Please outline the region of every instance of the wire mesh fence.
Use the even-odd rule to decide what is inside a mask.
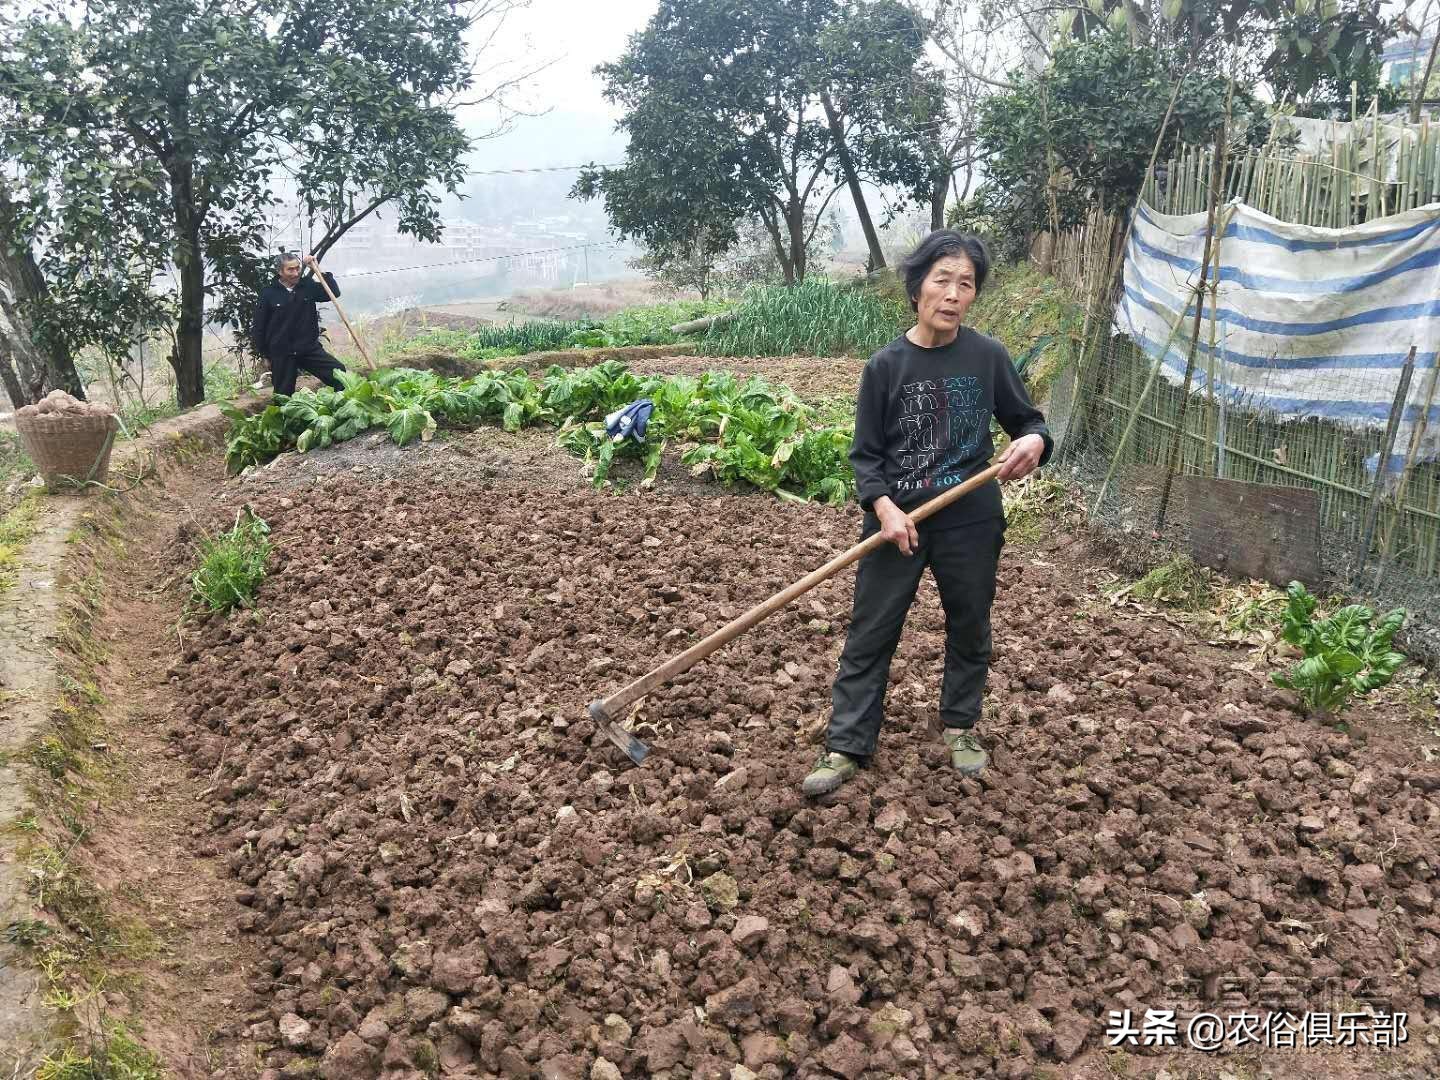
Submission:
[[[1373,107],[1350,123],[1288,119],[1276,123],[1270,141],[1261,147],[1186,146],[1147,177],[1141,203],[1162,215],[1210,215],[1204,257],[1174,258],[1132,235],[1148,219],[1142,211],[1128,224],[1092,213],[1085,225],[1056,237],[1054,274],[1064,288],[1087,303],[1086,327],[1075,367],[1053,388],[1050,409],[1061,443],[1056,466],[1085,490],[1092,520],[1137,567],[1154,565],[1171,552],[1217,554],[1217,539],[1271,556],[1268,566],[1308,566],[1311,587],[1411,613],[1407,639],[1411,652],[1440,663],[1440,467],[1437,376],[1440,368],[1428,304],[1420,302],[1409,325],[1391,310],[1368,312],[1356,292],[1370,280],[1346,281],[1349,254],[1275,269],[1303,281],[1295,295],[1320,297],[1320,307],[1278,307],[1268,320],[1247,319],[1230,287],[1265,288],[1263,274],[1231,247],[1269,227],[1252,220],[1236,228],[1233,215],[1251,207],[1285,223],[1371,233],[1334,235],[1336,252],[1408,238],[1430,251],[1436,218],[1421,208],[1440,200],[1440,125],[1390,120]],[[1349,327],[1350,338],[1278,339],[1241,353],[1232,335],[1244,329],[1315,334],[1325,326],[1290,331],[1329,302],[1313,278],[1337,275],[1347,305],[1334,327]],[[1292,252],[1329,250],[1322,236],[1303,234],[1298,242],[1277,226]],[[1431,265],[1424,253],[1372,278],[1388,281]],[[1409,210],[1413,219],[1377,238],[1382,218]],[[1289,512],[1267,516],[1255,507],[1265,497]],[[1141,326],[1146,306],[1161,313],[1161,322]],[[1407,300],[1392,289],[1390,308]]]
[[[1238,530],[1239,544],[1274,545],[1315,543],[1320,579],[1309,584],[1336,594],[1361,598],[1381,608],[1404,607],[1411,615],[1408,639],[1411,649],[1433,662],[1440,661],[1440,464],[1393,445],[1392,429],[1344,425],[1313,417],[1286,421],[1206,389],[1190,389],[1155,374],[1155,361],[1127,336],[1115,335],[1096,345],[1052,396],[1052,414],[1061,437],[1057,465],[1061,474],[1085,489],[1093,525],[1105,530],[1139,564],[1152,564],[1169,552],[1194,553],[1216,538],[1199,533]],[[1179,479],[1188,477],[1313,492],[1314,533],[1277,531],[1261,519],[1250,520],[1238,505],[1223,528],[1193,505],[1198,488]],[[1379,460],[1405,455],[1400,473],[1377,471]],[[1337,376],[1332,392],[1341,400],[1347,391]],[[1233,491],[1220,485],[1220,499],[1233,498]],[[1419,376],[1435,382],[1433,368]]]

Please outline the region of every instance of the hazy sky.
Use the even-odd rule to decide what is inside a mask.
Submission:
[[[487,167],[518,168],[589,162],[604,150],[623,152],[624,138],[612,133],[618,114],[603,97],[601,80],[592,73],[595,65],[619,58],[630,34],[642,29],[657,7],[657,0],[606,0],[602,4],[584,0],[533,0],[529,8],[513,14],[494,50],[500,55],[532,66],[549,59],[554,62],[532,80],[518,102],[534,112],[548,111],[544,116],[516,118],[512,133],[483,143],[478,155]],[[489,118],[477,112],[465,117],[468,128],[484,127]]]

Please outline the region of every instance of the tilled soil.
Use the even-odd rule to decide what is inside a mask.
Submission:
[[[169,678],[188,705],[168,733],[209,787],[195,843],[232,872],[247,932],[268,954],[224,1038],[255,1051],[278,1075],[359,1078],[443,1075],[572,1078],[763,1076],[1058,1076],[1103,1052],[1107,1010],[1163,1008],[1224,993],[1255,1010],[1279,989],[1313,1003],[1380,992],[1410,1016],[1407,1048],[1382,1054],[1387,1075],[1425,1075],[1438,1056],[1425,1031],[1440,1008],[1439,770],[1388,741],[1361,742],[1298,716],[1289,697],[1168,625],[1128,618],[1093,600],[1055,557],[1009,551],[1001,568],[990,704],[982,729],[993,763],[978,781],[953,774],[931,724],[944,647],[934,587],[924,587],[893,668],[888,725],[873,769],[821,804],[800,796],[848,617],[851,575],[842,574],[641,704],[634,725],[655,751],[632,769],[586,717],[585,707],[854,542],[855,513],[746,498],[653,493],[640,500],[572,490],[556,501],[518,484],[402,481],[384,473],[316,475],[303,489],[268,486],[259,473],[230,489],[270,522],[279,545],[256,609],[191,629]],[[1370,1075],[1367,1053],[1325,1075]]]
[[[759,376],[772,383],[787,386],[802,398],[811,401],[839,398],[853,400],[866,358],[793,356],[789,357],[724,357],[668,355],[635,359],[628,365],[639,374],[686,375],[697,376],[707,371],[718,369],[732,372],[738,377]]]

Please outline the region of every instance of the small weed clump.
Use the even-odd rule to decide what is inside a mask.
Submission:
[[[200,565],[192,576],[192,601],[211,611],[227,611],[235,607],[249,607],[266,572],[266,563],[272,547],[269,537],[269,525],[246,506],[239,511],[233,528],[215,538],[204,541],[199,549]]]
[[[1063,505],[1067,493],[1066,484],[1041,471],[1032,473],[1019,481],[1010,483],[1002,488],[1007,537],[1013,543],[1035,543],[1043,538],[1046,528],[1053,520],[1056,509]]]
[[[22,480],[34,473],[33,465],[24,451],[18,435],[10,432],[0,431],[0,485],[5,485],[17,480]]]
[[[1191,612],[1199,612],[1209,610],[1214,604],[1213,575],[1186,556],[1177,556],[1168,562],[1152,570],[1134,586],[1132,591],[1135,597],[1160,603]]]
[[[124,1025],[111,1022],[93,1040],[94,1045],[81,1049],[68,1046],[59,1058],[47,1058],[35,1074],[38,1080],[163,1080],[164,1072],[158,1060],[140,1045]]]
[[[17,579],[17,561],[19,553],[34,534],[38,525],[41,511],[41,500],[37,494],[29,494],[0,519],[0,595],[13,586]]]

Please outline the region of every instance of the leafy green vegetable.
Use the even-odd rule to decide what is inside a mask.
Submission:
[[[427,432],[433,433],[436,425],[432,416],[422,408],[411,404],[387,414],[384,421],[386,427],[395,442],[403,447],[417,438],[425,436]]]
[[[740,381],[732,373],[710,371],[698,377],[638,377],[621,362],[610,361],[587,368],[552,367],[537,381],[522,371],[486,371],[465,379],[445,378],[424,370],[388,369],[367,377],[343,371],[341,389],[302,390],[253,418],[227,409],[232,425],[226,459],[233,472],[265,461],[291,447],[303,453],[345,441],[373,427],[382,428],[400,446],[431,437],[438,427],[499,421],[509,432],[540,422],[559,424],[557,443],[583,459],[596,487],[606,484],[615,460],[639,460],[643,470],[642,486],[653,484],[668,446],[683,446],[682,460],[697,473],[709,472],[725,483],[747,483],[789,498],[842,503],[854,495],[853,475],[847,459],[854,424],[833,408],[823,417],[786,388],[755,377]],[[604,416],[643,396],[655,403],[643,444],[630,439],[615,444],[604,431]]]
[[[1392,647],[1392,639],[1405,623],[1405,609],[1392,610],[1375,625],[1376,611],[1364,605],[1347,605],[1327,618],[1316,618],[1318,603],[1298,580],[1289,584],[1283,626],[1283,639],[1300,649],[1304,657],[1288,674],[1274,673],[1271,679],[1279,686],[1297,691],[1310,709],[1323,713],[1338,714],[1352,698],[1388,684],[1407,658]]]

